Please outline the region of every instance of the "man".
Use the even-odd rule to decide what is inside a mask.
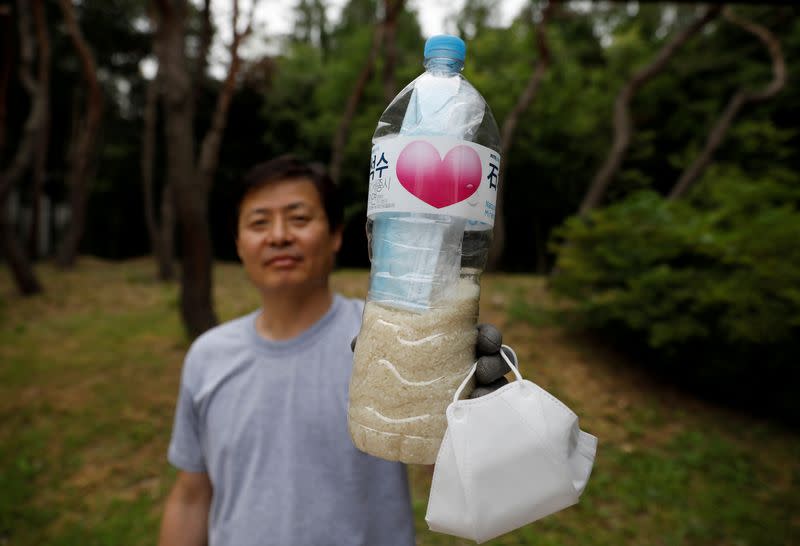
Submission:
[[[208,331],[193,344],[185,360],[168,459],[180,472],[167,500],[160,536],[160,546],[196,545],[235,546],[266,545],[293,546],[318,545],[413,546],[414,528],[405,466],[363,454],[351,444],[347,427],[347,396],[352,359],[350,342],[359,332],[363,303],[333,293],[328,283],[342,239],[342,203],[336,187],[321,169],[286,155],[255,167],[244,177],[244,191],[239,202],[236,246],[245,270],[262,297],[262,309]]]

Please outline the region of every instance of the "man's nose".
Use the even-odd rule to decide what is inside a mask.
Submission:
[[[286,220],[278,217],[272,224],[269,234],[269,244],[282,246],[291,242],[292,235]]]

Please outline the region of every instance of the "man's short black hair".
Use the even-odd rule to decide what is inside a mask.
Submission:
[[[341,194],[338,186],[332,179],[323,165],[317,162],[309,162],[290,154],[286,154],[253,166],[243,177],[236,208],[237,226],[243,200],[249,193],[270,184],[291,179],[307,179],[313,183],[319,195],[327,217],[329,228],[332,233],[343,223],[343,206]]]

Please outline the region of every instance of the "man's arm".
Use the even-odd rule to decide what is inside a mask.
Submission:
[[[208,518],[213,489],[207,474],[181,471],[171,492],[167,499],[159,537],[159,546],[205,546],[208,541]]]

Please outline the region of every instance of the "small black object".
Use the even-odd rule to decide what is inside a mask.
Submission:
[[[502,345],[502,334],[497,328],[490,324],[482,323],[477,326],[478,330],[478,334],[476,344],[476,350],[478,355],[490,355],[498,353]]]
[[[505,377],[500,377],[500,378],[487,385],[484,385],[477,387],[470,393],[469,398],[474,399],[485,395],[491,393],[509,383]]]
[[[354,352],[357,341],[357,336],[355,336],[351,341],[350,345],[352,353],[353,352]]]
[[[489,384],[511,371],[508,365],[499,354],[481,356],[477,361],[475,376],[478,384],[484,385]]]

